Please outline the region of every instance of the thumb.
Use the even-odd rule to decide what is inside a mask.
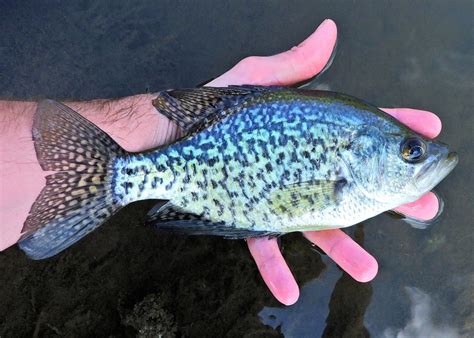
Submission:
[[[335,22],[329,19],[325,19],[320,25],[310,36],[296,47],[282,53],[267,57],[255,56],[248,57],[242,60],[231,69],[219,77],[207,84],[207,86],[221,86],[245,84],[270,85],[288,85],[302,81],[312,77],[321,71],[329,61],[337,39],[337,28]]]

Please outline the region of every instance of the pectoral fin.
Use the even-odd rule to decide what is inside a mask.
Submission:
[[[330,181],[316,180],[301,182],[285,186],[284,187],[273,192],[269,198],[276,214],[283,214],[287,213],[296,216],[309,212],[322,210],[338,202],[339,193],[342,187],[348,182],[344,179]]]

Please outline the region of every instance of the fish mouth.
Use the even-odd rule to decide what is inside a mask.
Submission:
[[[415,177],[416,186],[419,190],[424,192],[430,190],[446,177],[456,166],[459,162],[459,158],[456,152],[450,152],[440,160],[432,160],[424,166],[423,166],[419,172]]]

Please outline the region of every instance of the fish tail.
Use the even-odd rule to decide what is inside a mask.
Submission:
[[[51,100],[46,100],[39,103],[34,119],[32,132],[37,158],[43,170],[56,172],[46,177],[46,185],[40,193],[33,205],[23,227],[19,245],[22,250],[33,259],[41,259],[51,257],[70,246],[95,229],[123,206],[112,194],[113,162],[117,157],[126,156],[126,152],[102,130],[65,105]]]

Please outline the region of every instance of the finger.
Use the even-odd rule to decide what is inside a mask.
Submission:
[[[431,112],[422,110],[406,108],[380,108],[410,128],[419,133],[429,138],[434,138],[439,135],[442,127],[441,121],[438,116]]]
[[[414,218],[421,221],[428,221],[433,219],[438,213],[439,207],[439,203],[438,199],[434,193],[429,192],[424,195],[414,202],[402,205],[393,210],[397,212],[409,217]]]
[[[335,262],[345,271],[355,279],[360,282],[367,282],[372,280],[376,275],[378,271],[378,265],[376,259],[366,251],[349,236],[339,229],[332,229],[334,230],[314,231],[304,232],[304,236],[319,247]]]
[[[206,85],[210,86],[220,86],[246,84],[271,85],[287,85],[299,82],[312,77],[322,70],[329,60],[337,40],[337,28],[333,20],[327,19],[321,23],[321,24],[312,35],[311,35],[299,45],[285,52],[273,56],[261,57],[256,56],[245,58],[230,70]]]
[[[279,249],[277,242],[275,238],[270,239],[266,237],[264,238],[250,238],[246,240],[251,254],[255,261],[262,277],[268,287],[277,300],[286,305],[292,305],[299,299],[299,289],[297,284]]]

